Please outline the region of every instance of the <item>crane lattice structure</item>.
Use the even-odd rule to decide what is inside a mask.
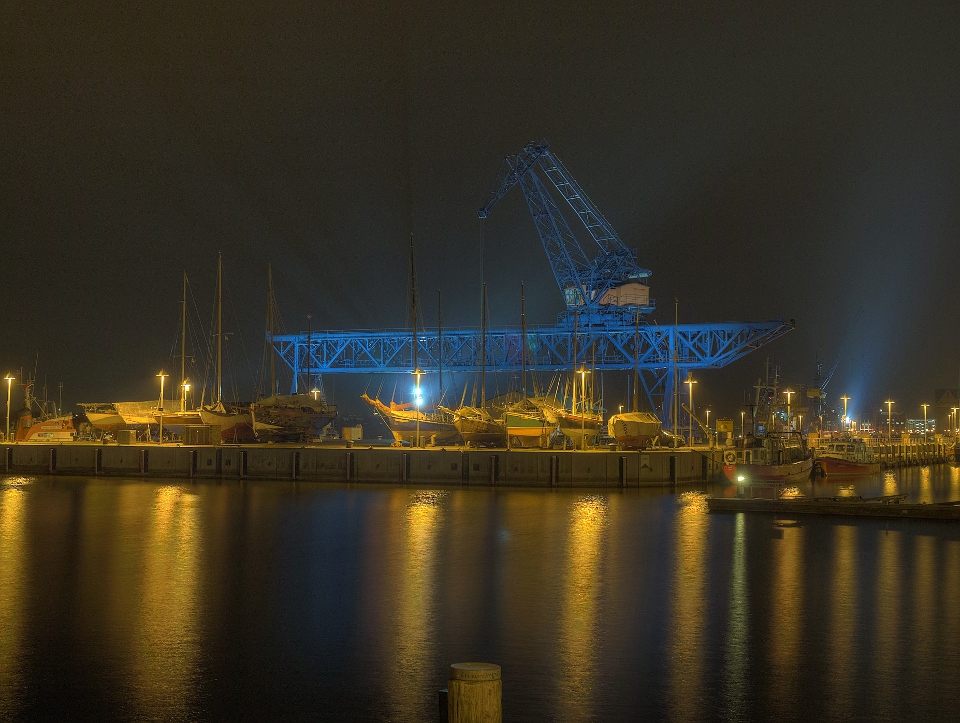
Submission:
[[[441,333],[421,330],[417,336],[416,362],[424,372],[475,372],[483,362],[490,372],[516,372],[522,369],[525,344],[527,369],[544,372],[571,371],[585,363],[597,370],[636,370],[650,406],[665,422],[672,416],[669,401],[679,380],[689,370],[722,367],[794,329],[794,321],[740,322],[661,326],[646,320],[655,307],[643,282],[651,273],[638,265],[635,252],[626,246],[545,142],[528,143],[520,154],[505,158],[490,198],[478,215],[483,219],[514,185],[521,186],[566,306],[554,326],[527,326],[525,339],[520,328],[486,329],[484,346],[479,328],[444,329]],[[299,378],[324,373],[410,373],[414,358],[414,337],[411,330],[316,331],[272,337],[275,351],[294,373],[291,392],[296,393]],[[544,176],[568,203],[600,250],[591,259],[577,240],[540,175]]]

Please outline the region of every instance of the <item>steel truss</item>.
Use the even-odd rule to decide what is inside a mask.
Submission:
[[[680,383],[688,370],[721,368],[794,329],[794,321],[775,321],[751,323],[740,322],[670,326],[622,324],[580,328],[574,345],[574,330],[557,326],[528,326],[526,334],[526,369],[533,371],[571,371],[582,364],[597,370],[638,370],[650,405],[665,422],[671,416],[668,401],[673,393],[674,368]],[[413,362],[412,333],[408,330],[382,330],[378,331],[320,331],[274,337],[274,350],[293,372],[292,393],[296,393],[302,376],[335,373],[410,373]],[[418,365],[426,372],[474,372],[480,369],[481,330],[474,328],[456,328],[442,331],[421,330],[418,335]],[[521,331],[519,326],[486,331],[485,368],[492,373],[521,371]]]

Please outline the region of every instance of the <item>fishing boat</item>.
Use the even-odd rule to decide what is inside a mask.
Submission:
[[[28,379],[21,384],[24,388],[24,405],[17,415],[15,438],[16,442],[66,442],[75,440],[77,432],[76,426],[72,415],[57,415],[55,403],[37,400],[32,394],[33,381]],[[35,410],[39,416],[34,415]]]
[[[648,412],[627,412],[611,416],[607,424],[609,436],[613,438],[621,449],[642,449],[651,445],[661,435],[661,422],[657,416]]]
[[[799,435],[770,433],[758,438],[749,434],[738,446],[727,448],[724,453],[724,474],[731,482],[775,482],[796,481],[809,478],[813,470],[813,458],[807,451]]]
[[[222,398],[222,343],[223,339],[222,322],[222,257],[218,256],[217,285],[216,379],[215,396],[212,404],[199,408],[199,414],[203,424],[219,429],[221,440],[233,442],[251,441],[255,439],[252,417],[249,409],[225,404]]]
[[[861,439],[852,438],[836,439],[822,439],[814,449],[814,464],[822,475],[851,476],[867,475],[879,472],[880,468],[880,463],[875,452]]]
[[[797,481],[810,478],[813,471],[813,457],[799,432],[794,430],[789,404],[785,405],[780,402],[779,373],[775,368],[772,380],[769,361],[766,366],[766,378],[757,382],[755,389],[753,431],[742,438],[737,445],[725,449],[723,471],[728,480],[739,483]]]
[[[415,445],[417,441],[418,425],[421,440],[428,440],[434,445],[459,443],[463,441],[454,423],[452,414],[441,410],[426,412],[415,410],[413,403],[397,404],[392,401],[388,405],[363,393],[360,398],[371,407],[376,415],[384,421],[396,442]]]

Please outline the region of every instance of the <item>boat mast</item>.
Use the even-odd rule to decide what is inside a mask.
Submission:
[[[636,312],[634,351],[634,369],[632,409],[631,411],[635,412],[639,411],[639,387],[640,383],[639,366],[639,311]]]
[[[412,349],[412,361],[414,374],[418,373],[418,347],[417,324],[417,307],[416,284],[414,255],[413,234],[411,231],[410,238],[410,245],[409,249],[410,263],[411,295],[412,326],[413,330]]]
[[[485,409],[486,394],[485,393],[485,369],[486,347],[486,284],[483,282],[482,291],[481,328],[481,392],[480,409]]]
[[[678,376],[678,334],[679,330],[678,317],[678,309],[679,301],[675,296],[675,323],[673,337],[673,368],[672,375],[673,397],[672,422],[673,432],[676,436],[678,429],[679,401]]]
[[[273,396],[276,392],[275,361],[274,356],[275,314],[275,306],[274,293],[272,281],[272,266],[268,264],[268,325],[270,348],[269,354],[270,360],[270,378],[271,382],[270,391],[268,396]]]
[[[222,396],[222,254],[218,254],[217,283],[217,363],[216,369],[217,380],[215,405],[220,404]]]
[[[182,306],[181,329],[181,366],[180,385],[182,394],[181,401],[181,412],[186,412],[186,401],[185,352],[186,328],[186,306],[187,284],[187,276],[184,271],[183,278],[183,295]]]
[[[576,415],[576,385],[575,380],[577,371],[576,367],[578,354],[578,312],[575,312],[574,317],[573,344],[573,370],[571,392],[571,413]]]
[[[521,385],[524,398],[527,398],[526,375],[526,333],[525,310],[525,304],[524,285],[521,280],[521,352],[522,374],[522,380]]]
[[[441,290],[438,288],[438,374],[439,388],[438,393],[440,401],[438,404],[442,403],[443,397],[442,372],[443,351],[442,328],[442,299]]]

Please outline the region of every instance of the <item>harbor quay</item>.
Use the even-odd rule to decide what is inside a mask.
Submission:
[[[328,482],[499,485],[515,487],[571,488],[656,487],[719,481],[722,475],[723,449],[703,447],[633,451],[603,450],[515,450],[450,447],[419,448],[270,445],[188,445],[63,443],[59,444],[3,444],[3,468],[7,473],[56,475],[220,479],[294,480]]]

